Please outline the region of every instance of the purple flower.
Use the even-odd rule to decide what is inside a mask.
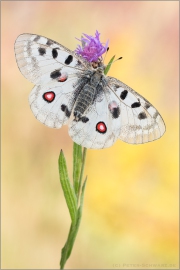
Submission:
[[[78,54],[85,58],[87,61],[92,62],[97,61],[100,56],[105,53],[108,47],[108,43],[109,41],[106,42],[105,46],[103,46],[99,39],[100,34],[96,29],[95,37],[82,33],[87,38],[81,37],[81,39],[77,39],[82,42],[82,48],[79,44],[75,51]]]

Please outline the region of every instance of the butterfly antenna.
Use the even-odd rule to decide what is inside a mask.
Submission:
[[[106,64],[106,67],[113,64],[117,61],[122,59],[124,57],[119,57],[119,58],[115,60],[111,63],[110,62],[107,66]]]
[[[103,65],[105,60],[108,50],[109,52],[109,47],[108,46],[103,60]]]
[[[119,58],[112,62],[113,63],[114,63],[119,60],[120,60],[124,57],[119,57]]]

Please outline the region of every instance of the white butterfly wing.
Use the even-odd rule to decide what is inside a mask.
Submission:
[[[112,95],[108,89],[103,89],[105,90],[100,97],[96,99],[94,103],[90,106],[88,110],[84,115],[84,121],[80,120],[76,121],[72,119],[69,126],[69,134],[73,140],[78,144],[84,146],[82,147],[97,149],[105,148],[109,147],[114,144],[118,137],[120,128],[120,122],[117,118],[112,120],[112,116],[108,108],[108,96]]]
[[[79,70],[83,70],[88,68],[89,64],[86,60],[76,54],[72,51],[52,40],[42,36],[31,34],[22,34],[16,39],[14,47],[17,64],[22,74],[29,80],[35,84],[46,84],[57,78],[59,74],[68,74],[68,76]]]
[[[29,96],[29,101],[31,109],[36,118],[44,124],[50,127],[59,128],[64,124],[66,124],[70,115],[74,103],[76,82],[80,73],[89,67],[89,63],[84,59],[58,43],[52,40],[42,36],[31,34],[22,34],[16,39],[15,46],[15,55],[18,66],[21,72],[25,77],[36,85],[31,92]]]
[[[84,115],[86,121],[78,121],[72,120],[69,127],[69,134],[76,143],[88,148],[98,149],[99,148],[104,148],[112,146],[117,139],[120,139],[125,142],[133,144],[141,144],[155,140],[161,137],[165,131],[165,125],[162,118],[158,112],[147,100],[123,83],[111,77],[107,77],[108,87],[105,87],[99,101],[95,100],[94,104],[90,106],[89,110]]]
[[[135,144],[140,144],[152,141],[160,138],[164,133],[166,128],[163,120],[161,116],[155,108],[143,97],[128,86],[120,81],[116,79],[111,77],[107,77],[109,83],[109,87],[116,96],[119,101],[120,111],[120,119],[121,125],[120,129],[119,138],[120,139],[128,143]]]
[[[32,111],[36,118],[41,122],[47,126],[53,128],[60,128],[62,125],[67,124],[69,118],[74,104],[75,99],[75,95],[74,86],[77,79],[74,78],[60,84],[57,82],[45,85],[38,85],[33,88],[29,96],[29,103]]]

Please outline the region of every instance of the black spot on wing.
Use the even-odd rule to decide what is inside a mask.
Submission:
[[[139,113],[138,117],[140,120],[143,119],[147,118],[147,116],[145,112],[140,112],[142,113]]]
[[[70,117],[71,113],[68,109],[68,107],[64,104],[61,105],[61,109],[64,113],[65,112],[66,117]]]
[[[48,46],[52,45],[53,43],[53,41],[49,39],[48,39],[46,43]]]
[[[120,97],[123,101],[127,96],[128,92],[129,91],[125,90],[121,92]]]
[[[145,104],[144,108],[147,109],[150,107],[150,104],[146,103]]]
[[[85,123],[89,121],[90,120],[86,117],[84,115],[81,119],[82,122]]]
[[[61,74],[60,70],[56,70],[50,73],[50,77],[53,79],[55,79],[61,76]]]
[[[113,110],[111,112],[114,119],[115,117],[115,119],[119,117],[120,113],[120,109],[118,106],[117,108],[113,108]]]
[[[65,63],[67,65],[68,65],[73,61],[73,57],[74,56],[70,55],[66,58]]]
[[[40,48],[42,47],[38,48],[39,53],[42,57],[45,53],[46,55],[46,49],[44,48]]]
[[[65,113],[66,117],[68,117],[69,118],[71,114],[71,113],[66,106]]]
[[[40,38],[41,37],[37,35],[34,39],[35,42],[37,42]]]
[[[119,88],[119,85],[118,84],[114,84],[115,89]]]
[[[141,106],[140,102],[134,102],[131,106],[131,108],[136,108]]]
[[[54,59],[57,58],[58,54],[57,48],[54,48],[52,51],[52,55]]]
[[[67,106],[63,104],[61,106],[61,110],[64,112]]]

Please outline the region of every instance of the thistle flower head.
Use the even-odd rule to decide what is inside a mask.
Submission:
[[[79,44],[78,46],[75,51],[75,52],[83,57],[89,62],[93,62],[97,61],[100,56],[105,53],[108,47],[108,40],[105,45],[102,44],[99,39],[100,34],[96,29],[95,37],[82,33],[86,37],[81,37],[81,39],[77,39],[82,42],[82,48]]]

